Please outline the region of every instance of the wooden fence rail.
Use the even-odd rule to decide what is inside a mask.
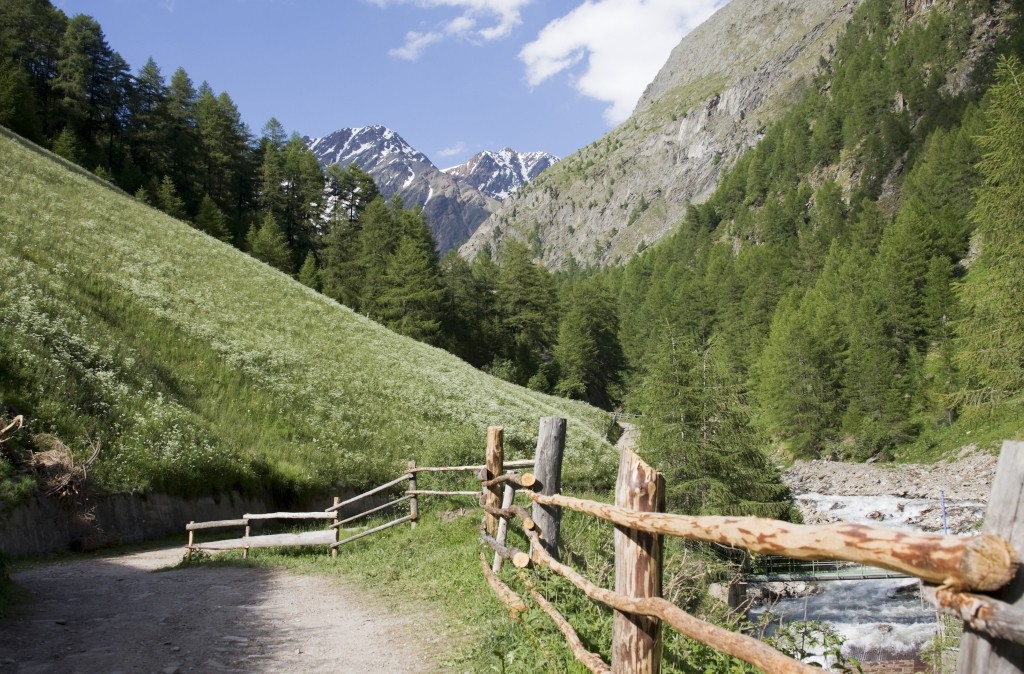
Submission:
[[[495,552],[495,568],[499,568],[499,559],[506,559],[522,570],[541,565],[567,579],[591,599],[616,610],[611,668],[583,646],[567,621],[527,582],[530,597],[555,621],[578,660],[592,672],[639,673],[660,671],[660,625],[661,621],[685,635],[769,672],[809,674],[821,670],[793,659],[758,640],[699,620],[661,597],[660,537],[668,535],[803,560],[844,560],[906,573],[933,584],[923,594],[936,606],[963,619],[970,631],[965,640],[979,634],[985,646],[968,646],[966,654],[974,664],[965,666],[962,651],[960,674],[977,671],[1021,674],[1024,668],[1024,580],[1018,572],[1021,567],[1020,550],[1024,542],[1023,512],[1008,516],[1016,525],[967,537],[912,533],[859,524],[800,525],[754,517],[695,517],[658,512],[660,476],[628,449],[622,452],[615,505],[565,496],[543,488],[559,478],[551,476],[550,459],[543,459],[539,441],[533,490],[523,489],[534,504],[533,517],[507,499],[499,509],[493,498],[482,504],[486,518],[481,529],[481,543]],[[616,524],[616,591],[603,589],[557,559],[558,537],[550,538],[553,521],[556,532],[559,508],[566,508]],[[1009,500],[1011,511],[1024,509],[1024,443],[1005,443],[991,503]],[[490,523],[518,519],[531,546],[529,554],[508,545]],[[523,600],[486,568],[489,583],[507,606],[517,609]],[[495,484],[494,475],[502,470],[500,457],[489,454],[487,483]],[[996,592],[999,599],[969,592]],[[989,508],[988,520],[1000,520]],[[546,525],[537,521],[538,512],[545,518]]]
[[[243,550],[243,558],[248,557],[248,551],[253,548],[328,545],[334,544],[337,539],[336,524],[332,524],[331,528],[297,533],[285,533],[250,536],[250,526],[252,521],[286,520],[318,520],[329,519],[336,523],[338,517],[333,513],[317,511],[313,512],[300,512],[246,513],[241,519],[200,522],[189,522],[186,526],[188,537],[186,552],[186,559],[191,559],[194,550],[218,551],[238,549]],[[194,539],[194,531],[202,530],[244,527],[243,535],[238,538],[226,539],[197,543]]]

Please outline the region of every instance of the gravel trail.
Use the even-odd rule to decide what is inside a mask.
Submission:
[[[30,593],[30,598],[16,609],[16,614],[0,622],[0,673],[34,674],[43,672],[80,673],[295,672],[326,671],[345,673],[438,671],[434,656],[440,644],[426,641],[424,626],[433,623],[428,616],[394,615],[367,593],[323,576],[292,575],[284,571],[202,565],[153,573],[182,559],[182,547],[102,558],[85,558],[35,566],[12,574],[12,579]]]

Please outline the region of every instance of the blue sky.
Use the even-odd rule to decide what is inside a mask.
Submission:
[[[710,15],[722,0],[53,0],[68,16],[84,12],[99,21],[110,45],[128,61],[134,73],[151,55],[167,79],[182,66],[197,85],[203,81],[233,97],[250,129],[257,135],[268,118],[276,117],[288,131],[318,137],[343,127],[382,124],[392,128],[441,167],[458,164],[482,149],[544,150],[563,157],[597,139],[629,115],[638,97],[683,35]]]

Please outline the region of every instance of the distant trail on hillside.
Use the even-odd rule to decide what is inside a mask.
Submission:
[[[393,616],[367,593],[323,576],[293,575],[279,570],[203,565],[152,573],[182,559],[182,547],[103,558],[84,558],[34,566],[11,575],[31,596],[0,624],[0,672],[30,674],[49,672],[237,672],[329,671],[355,674],[374,671],[425,672],[438,670],[430,655],[440,644],[426,642],[422,625],[436,623],[426,616]]]

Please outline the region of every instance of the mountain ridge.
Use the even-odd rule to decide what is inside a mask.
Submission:
[[[536,256],[549,268],[560,268],[572,259],[582,266],[620,264],[664,235],[682,218],[688,205],[708,198],[723,169],[756,144],[768,123],[784,110],[816,68],[820,58],[829,56],[835,41],[860,0],[782,0],[733,0],[683,39],[641,97],[630,119],[600,139],[566,158],[532,184],[504,202],[498,211],[483,223],[459,252],[470,258],[487,248],[497,249],[507,235],[530,243]]]

